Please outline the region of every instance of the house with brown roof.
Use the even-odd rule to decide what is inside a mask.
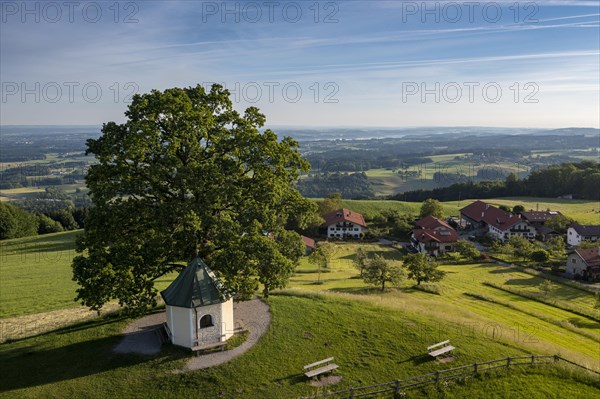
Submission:
[[[316,247],[316,243],[314,239],[302,235],[301,237],[305,246],[305,253],[306,255],[310,255],[314,251]]]
[[[600,246],[593,248],[584,248],[586,249],[579,248],[569,254],[568,258],[567,258],[566,273],[570,278],[589,280],[600,280]]]
[[[539,239],[542,241],[546,241],[551,238],[559,235],[559,233],[550,228],[546,226],[546,222],[557,216],[562,215],[560,211],[535,211],[532,210],[520,212],[520,217],[528,222],[532,226],[536,229],[537,237]]]
[[[545,225],[546,222],[556,216],[563,215],[558,211],[524,211],[520,213],[521,217],[525,220],[529,222],[532,226],[536,227]]]
[[[417,221],[411,235],[411,244],[420,252],[435,256],[448,252],[453,250],[453,244],[459,240],[458,232],[450,226],[447,223],[432,216],[428,216]]]
[[[325,221],[321,226],[326,232],[327,238],[337,238],[341,239],[348,238],[361,238],[363,234],[367,229],[367,225],[362,214],[343,208],[338,210],[327,213],[324,217]]]
[[[595,242],[599,240],[600,236],[600,225],[592,225],[584,226],[577,223],[573,223],[569,227],[567,231],[567,243],[572,246],[577,246],[583,241],[588,241]]]
[[[460,210],[460,225],[466,228],[483,229],[494,238],[503,242],[512,236],[519,235],[529,239],[535,238],[536,234],[536,230],[534,226],[530,225],[528,221],[508,212],[494,206],[478,200]]]

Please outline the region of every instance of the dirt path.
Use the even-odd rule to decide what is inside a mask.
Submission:
[[[257,298],[247,301],[234,304],[235,327],[239,326],[249,331],[248,339],[241,345],[231,350],[203,355],[190,359],[186,364],[184,371],[202,369],[215,366],[226,362],[244,353],[254,346],[265,333],[267,331],[271,321],[271,317],[268,304]]]
[[[10,340],[20,339],[37,335],[98,317],[97,312],[88,310],[82,306],[77,308],[73,308],[33,314],[8,318],[0,319],[0,343]],[[115,303],[108,303],[103,309],[103,313],[111,312],[119,308],[119,305]]]
[[[183,369],[176,372],[182,372],[212,367],[226,362],[244,353],[257,343],[268,329],[271,319],[268,305],[257,297],[249,301],[234,303],[235,328],[240,327],[249,331],[248,337],[244,343],[237,347],[227,351],[215,352],[190,358]],[[124,331],[124,338],[113,350],[118,353],[133,353],[151,355],[160,352],[161,342],[157,330],[166,319],[166,315],[164,311],[140,318],[128,324]]]

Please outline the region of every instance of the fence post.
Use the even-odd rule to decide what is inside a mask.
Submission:
[[[507,368],[509,368],[511,363],[511,358],[509,357],[507,357]]]
[[[350,388],[350,394],[349,399],[355,398],[354,397],[354,388]]]
[[[399,393],[400,387],[400,380],[396,380],[395,383],[394,393],[397,394]]]
[[[532,355],[531,358],[531,364],[534,365],[535,363],[535,355]]]
[[[477,374],[478,372],[478,364],[476,363],[473,364],[474,368],[474,374]]]
[[[440,372],[438,371],[436,371],[435,379],[436,383],[439,382],[440,376]]]
[[[558,355],[554,355],[553,357],[554,363],[557,363],[559,361],[559,357]]]

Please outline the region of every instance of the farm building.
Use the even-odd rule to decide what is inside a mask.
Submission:
[[[594,242],[599,240],[600,236],[600,225],[595,225],[583,226],[577,223],[573,223],[567,230],[567,243],[572,246],[577,246],[583,241],[589,241]]]
[[[580,248],[570,253],[567,259],[566,272],[569,277],[573,278],[589,280],[600,280],[600,245],[599,247],[582,249]]]
[[[549,227],[545,225],[547,221],[557,216],[562,215],[560,211],[532,211],[524,211],[520,213],[520,217],[528,222],[532,226],[536,229],[537,237],[542,241],[546,241],[551,238],[559,235],[560,234]]]
[[[420,252],[436,256],[453,250],[453,246],[459,239],[458,233],[450,226],[445,222],[438,219],[432,216],[428,216],[419,220],[415,223],[416,227],[412,230],[411,241],[412,245]]]
[[[234,330],[233,301],[231,297],[223,288],[221,282],[200,258],[195,258],[161,294],[166,304],[166,310],[167,324],[170,331],[170,337],[173,344],[185,347],[192,348],[208,344],[225,341],[233,335]]]
[[[332,238],[360,238],[362,234],[367,230],[367,226],[362,214],[344,208],[327,213],[324,217],[325,221],[321,226],[326,232],[327,237]]]
[[[521,217],[535,227],[542,226],[549,220],[557,216],[562,215],[559,211],[524,211],[520,213]]]
[[[476,201],[460,210],[460,225],[465,228],[482,229],[496,239],[503,241],[515,235],[520,235],[525,238],[532,239],[536,237],[536,229],[532,226],[524,219],[482,201]]]
[[[310,255],[314,251],[316,247],[316,243],[314,239],[308,237],[301,235],[305,248],[305,253],[306,255]]]

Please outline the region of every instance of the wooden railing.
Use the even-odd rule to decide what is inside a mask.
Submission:
[[[530,356],[508,357],[507,358],[475,363],[413,377],[408,379],[392,381],[380,384],[352,388],[344,390],[320,394],[314,396],[304,397],[300,399],[339,398],[346,398],[350,399],[367,397],[383,393],[391,393],[398,394],[406,389],[428,384],[437,383],[441,381],[479,373],[498,368],[507,368],[524,365],[532,366],[558,363],[561,360],[573,365],[594,373],[600,374],[600,372],[593,370],[563,358],[557,355],[552,356],[550,355],[532,355]]]

